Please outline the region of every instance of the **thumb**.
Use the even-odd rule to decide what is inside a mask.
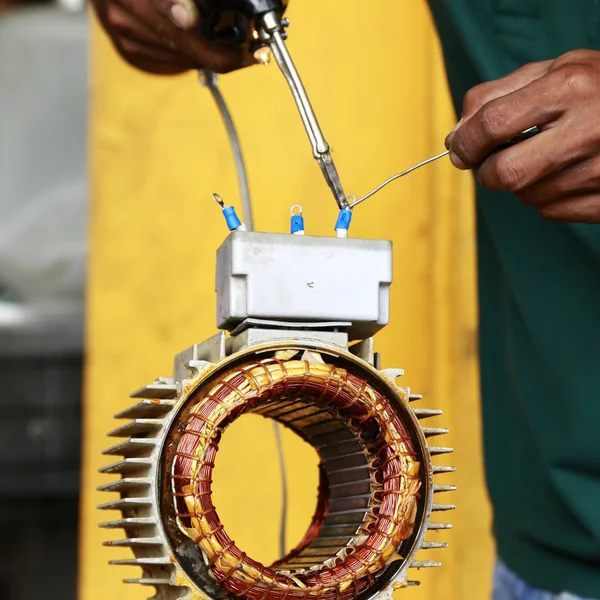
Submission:
[[[187,31],[195,29],[199,21],[199,12],[197,7],[193,0],[152,0],[152,2],[158,12],[169,19],[175,25],[180,29]]]

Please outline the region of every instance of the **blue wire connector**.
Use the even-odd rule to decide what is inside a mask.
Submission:
[[[350,226],[352,218],[352,210],[347,208],[345,209],[341,209],[336,222],[335,227],[336,233],[338,238],[344,238],[348,237],[348,230]]]
[[[302,206],[298,205],[294,205],[290,210],[291,216],[291,235],[304,235],[304,219],[302,215]]]
[[[242,223],[237,215],[234,206],[226,206],[223,200],[219,194],[213,193],[213,199],[218,203],[221,208],[226,221],[228,227],[230,231],[247,231],[246,226]]]

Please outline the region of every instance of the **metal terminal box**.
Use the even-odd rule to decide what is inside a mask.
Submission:
[[[247,320],[284,322],[291,323],[346,323],[351,339],[361,339],[371,336],[389,323],[389,290],[392,280],[392,245],[391,241],[325,237],[319,237],[253,232],[232,232],[217,251],[217,327],[231,331]]]

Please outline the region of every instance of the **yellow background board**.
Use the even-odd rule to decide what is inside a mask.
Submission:
[[[96,470],[109,461],[99,453],[111,443],[104,435],[115,426],[112,415],[132,403],[127,394],[161,375],[171,375],[173,354],[215,333],[215,252],[227,233],[220,211],[210,197],[214,190],[239,207],[237,180],[224,129],[208,91],[199,86],[194,75],[163,79],[140,74],[119,60],[102,32],[95,26],[92,49],[91,158],[92,197],[88,305],[80,581],[80,600],[141,599],[152,595],[152,589],[122,584],[121,578],[140,576],[137,568],[107,566],[107,560],[126,557],[128,551],[102,547],[103,540],[120,538],[120,532],[98,530],[98,523],[118,516],[94,508],[111,497],[95,488],[110,479]],[[446,411],[426,424],[451,427],[452,434],[443,441],[457,450],[450,458],[458,472],[440,476],[440,483],[456,483],[458,492],[443,499],[459,506],[450,516],[454,531],[429,534],[431,539],[450,542],[449,550],[429,551],[429,558],[445,562],[443,568],[413,573],[424,584],[397,594],[412,599],[476,600],[488,597],[493,553],[481,455],[476,336],[475,239],[470,176],[456,172],[445,159],[396,182],[356,210],[351,231],[352,236],[392,239],[394,248],[391,324],[375,338],[385,366],[405,368],[404,384],[425,395],[421,405]],[[443,150],[443,139],[454,123],[438,43],[424,2],[372,2],[366,14],[363,2],[292,2],[289,45],[332,150],[347,193],[363,194],[392,174]],[[242,138],[254,202],[257,230],[288,232],[290,206],[303,205],[307,234],[331,235],[337,210],[314,159],[287,85],[275,65],[251,68],[219,79]],[[273,425],[260,417],[246,417],[226,432],[216,465],[216,507],[241,549],[266,561],[277,557],[281,497]],[[299,542],[314,509],[317,480],[315,453],[286,431],[284,444],[290,494],[287,528],[288,546]]]

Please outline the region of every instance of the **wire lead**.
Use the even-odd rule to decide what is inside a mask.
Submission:
[[[253,231],[253,219],[252,206],[246,169],[240,142],[233,119],[222,94],[218,86],[218,81],[216,73],[208,69],[199,70],[199,80],[201,84],[209,89],[220,113],[223,121],[226,128],[235,164],[239,187],[242,206],[242,212],[247,227],[249,231]]]
[[[386,180],[366,195],[348,205],[350,209],[351,209],[368,199],[392,182],[410,173],[419,168],[450,154],[448,150],[437,155],[427,159],[413,166],[408,169],[393,176]]]

